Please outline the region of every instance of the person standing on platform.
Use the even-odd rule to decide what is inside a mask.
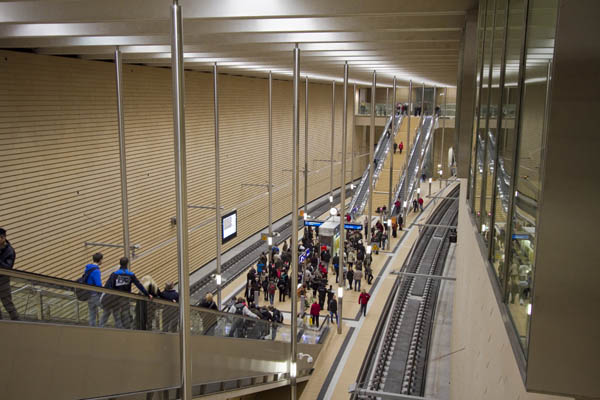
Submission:
[[[394,154],[395,154],[398,148],[398,145],[395,141],[393,145],[394,150]]]
[[[333,323],[333,318],[335,314],[335,323],[338,324],[339,322],[337,311],[337,300],[334,295],[328,302],[328,308],[330,315],[330,319]]]
[[[92,257],[93,262],[85,266],[84,276],[87,275],[87,277],[83,283],[94,286],[102,287],[100,267],[102,263],[103,255],[102,253],[95,253]],[[101,293],[89,291],[88,307],[89,325],[92,326],[97,326],[98,309],[100,305],[100,301]]]
[[[319,317],[321,309],[316,299],[315,299],[312,305],[311,306],[310,311],[312,323],[313,326],[319,327]]]
[[[363,271],[357,268],[355,272],[354,273],[354,277],[353,275],[355,287],[354,288],[355,291],[360,291],[361,286],[361,282],[363,275]]]
[[[329,305],[331,301],[331,300],[334,296],[334,292],[331,284],[328,289],[326,295],[327,293],[327,308],[329,311]]]
[[[419,207],[421,212],[422,211],[424,210],[423,207],[424,201],[422,197],[420,197],[419,196],[418,201]]]
[[[398,146],[399,154],[402,154],[403,148],[404,146],[402,141],[401,141]]]
[[[367,304],[370,298],[370,295],[365,291],[367,290],[363,289],[359,297],[358,302],[360,305],[360,312],[366,317]]]
[[[417,212],[418,210],[418,202],[415,198],[412,203],[413,207],[413,212]]]
[[[0,269],[6,269],[11,270],[13,269],[16,256],[14,249],[6,237],[7,235],[5,228],[0,228]],[[20,320],[16,309],[13,303],[9,277],[0,275],[0,299],[10,317],[11,320]],[[2,315],[0,311],[0,319],[2,319]]]
[[[339,257],[337,253],[336,253],[333,258],[333,267],[335,272],[336,278],[336,283],[338,283],[339,275]]]
[[[392,236],[393,238],[397,238],[398,223],[395,220],[392,225]]]
[[[346,274],[346,277],[349,283],[349,290],[352,290],[353,288],[352,284],[353,282],[354,277],[354,273],[351,266],[349,264],[348,270]]]

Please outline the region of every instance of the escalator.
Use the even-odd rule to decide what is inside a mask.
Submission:
[[[409,205],[415,190],[418,184],[419,174],[422,170],[427,157],[427,153],[430,147],[429,144],[433,137],[433,131],[435,124],[433,117],[429,116],[424,116],[421,121],[414,142],[414,144],[410,150],[408,162],[406,169],[402,175],[393,198],[396,199],[405,199]],[[394,205],[392,209],[392,214],[396,214],[400,211]]]
[[[392,116],[390,117],[387,122],[374,150],[374,156],[375,168],[373,172],[373,185],[377,182],[378,178],[383,167],[388,154],[390,141],[395,137],[396,132],[391,133]],[[368,182],[370,168],[373,166],[369,164],[365,170],[348,207],[353,218],[362,214],[369,197],[369,190],[370,186]],[[401,126],[402,122],[403,116],[395,116],[396,122],[395,129],[397,130]]]
[[[90,398],[123,399],[177,399],[181,380],[180,370],[179,308],[176,303],[80,284],[65,280],[19,271],[3,270],[4,279],[9,279],[11,297],[19,316],[19,321],[0,321],[0,339],[5,349],[0,380],[4,399],[86,399]],[[225,398],[240,391],[246,394],[288,385],[290,380],[288,363],[291,334],[289,325],[191,306],[192,389],[194,398],[219,395]],[[319,330],[300,325],[298,335],[298,351],[316,360],[329,329],[327,325]],[[298,381],[308,380],[313,366],[305,358],[298,361],[297,373]],[[99,305],[97,316],[90,319],[93,304]],[[4,284],[2,295],[6,301],[7,292]],[[82,301],[82,293],[90,297]]]

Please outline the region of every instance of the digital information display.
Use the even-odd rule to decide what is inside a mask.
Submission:
[[[237,210],[222,216],[222,223],[221,221],[222,229],[222,244],[236,237],[237,233]]]

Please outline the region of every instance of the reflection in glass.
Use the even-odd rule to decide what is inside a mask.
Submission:
[[[524,7],[523,0],[511,0],[509,5],[507,38],[505,59],[504,63],[505,73],[504,91],[502,109],[502,129],[497,132],[497,142],[498,159],[496,183],[496,195],[493,219],[493,237],[491,253],[491,261],[502,284],[506,275],[505,258],[506,226],[510,192],[510,183],[513,170],[516,133],[515,124],[515,116],[519,93],[518,81],[520,52],[522,40],[524,15]]]
[[[520,127],[520,138],[517,151],[518,163],[515,185],[514,202],[510,252],[509,283],[509,310],[524,349],[527,349],[529,323],[528,306],[531,300],[535,254],[537,215],[537,204],[541,187],[540,171],[543,145],[543,137],[547,115],[548,77],[549,68],[553,55],[553,47],[557,10],[557,0],[531,0],[529,4],[529,10],[523,97],[521,106]]]

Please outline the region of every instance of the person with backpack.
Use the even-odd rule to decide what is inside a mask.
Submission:
[[[273,317],[272,322],[274,322],[271,326],[271,340],[275,340],[277,333],[278,324],[282,324],[284,320],[283,313],[282,315],[281,311],[272,306],[269,306],[268,310],[272,313]]]
[[[319,285],[318,290],[318,300],[320,308],[323,309],[325,308],[325,301],[327,293],[326,287],[325,283],[321,282]]]
[[[354,283],[355,285],[354,290],[356,291],[360,291],[361,286],[361,282],[363,275],[363,274],[362,270],[358,269],[356,269],[356,270],[354,273]]]
[[[329,305],[331,301],[331,300],[334,296],[334,292],[332,288],[332,285],[330,285],[326,292],[327,298],[327,308],[329,311]]]
[[[268,296],[269,280],[267,275],[262,281],[261,284],[262,289],[263,289],[264,296],[264,300],[266,303],[269,299]]]
[[[335,323],[338,324],[339,322],[337,311],[337,300],[334,295],[333,295],[329,301],[328,304],[328,308],[330,315],[330,319],[333,323],[333,318],[335,314]]]
[[[234,303],[229,308],[228,312],[232,314],[247,316],[248,317],[258,319],[259,317],[251,311],[244,302],[243,298],[240,297],[236,299],[234,297]],[[234,318],[229,337],[243,337],[244,324],[245,320],[242,318]]]
[[[102,287],[100,267],[102,263],[103,255],[102,253],[95,253],[92,257],[92,263],[86,264],[83,276],[77,282],[95,286]],[[78,299],[83,300],[87,297],[88,309],[89,325],[94,327],[98,325],[98,309],[100,305],[101,292],[85,291],[85,293],[77,291],[76,295]]]
[[[117,327],[118,328],[131,329],[130,298],[104,294],[104,297],[109,296],[107,300],[101,300],[104,312],[99,326],[104,327],[112,313]],[[129,261],[127,257],[120,258],[120,268],[111,274],[104,286],[105,288],[120,291],[127,293],[131,293],[131,287],[133,283],[142,294],[152,299],[152,295],[149,294],[137,278],[133,272],[128,269]]]
[[[286,276],[288,275],[282,275],[278,282],[277,286],[279,291],[279,302],[285,302],[285,300],[287,289]]]
[[[360,312],[366,317],[367,304],[370,298],[370,295],[365,291],[367,290],[363,289],[359,297],[358,302],[360,305]]]

